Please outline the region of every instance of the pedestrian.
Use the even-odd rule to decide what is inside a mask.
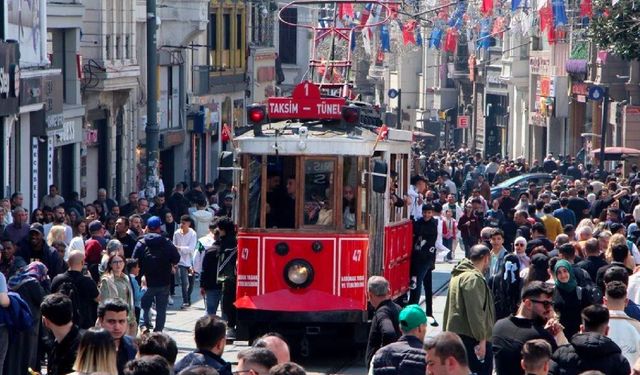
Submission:
[[[48,246],[44,239],[44,230],[42,224],[37,223],[30,226],[27,238],[18,244],[19,249],[16,255],[21,257],[29,263],[40,262],[46,266],[50,278],[53,278],[57,275],[63,272],[63,259],[59,257],[57,251]]]
[[[126,259],[131,258],[136,244],[137,237],[135,237],[130,230],[130,224],[129,219],[125,216],[121,216],[116,219],[115,224],[115,230],[113,238],[119,241],[122,245],[124,251],[124,255]]]
[[[378,350],[373,357],[371,366],[373,375],[397,374],[410,375],[423,375],[426,371],[425,352],[423,349],[423,343],[426,332],[427,317],[425,313],[418,304],[409,305],[402,309],[399,315],[400,329],[403,334],[396,342],[387,345]]]
[[[252,346],[256,348],[265,348],[271,351],[276,357],[279,364],[290,362],[291,359],[289,346],[285,340],[283,336],[276,332],[268,332],[259,338],[255,340]]]
[[[435,268],[435,264],[437,253],[441,252],[445,254],[449,251],[442,243],[442,230],[438,220],[433,217],[434,213],[434,208],[432,204],[427,203],[422,208],[422,217],[414,222],[414,235],[413,244],[414,248],[411,257],[411,279],[409,304],[418,304],[424,286],[426,312],[428,317],[432,318],[431,326],[439,325],[433,316],[432,299],[432,272]]]
[[[124,375],[173,375],[172,368],[166,359],[159,355],[147,355],[137,358],[136,358],[126,364],[124,371]]]
[[[444,314],[444,330],[456,333],[460,336],[468,353],[470,369],[480,375],[490,375],[492,368],[492,360],[485,360],[491,354],[491,332],[495,319],[494,303],[492,295],[484,276],[490,265],[491,259],[491,251],[487,246],[480,244],[472,247],[468,258],[463,259],[453,269],[448,291]]]
[[[226,325],[224,321],[215,315],[207,315],[198,319],[195,325],[194,332],[194,338],[197,350],[188,353],[180,360],[176,364],[174,368],[175,372],[179,373],[183,370],[192,366],[207,366],[213,368],[221,375],[232,375],[231,364],[225,361],[222,357],[226,342]]]
[[[17,272],[28,264],[25,261],[22,257],[16,255],[16,246],[7,238],[1,239],[0,250],[0,272],[6,277],[4,278],[9,278],[17,273]]]
[[[27,219],[28,214],[24,208],[20,207],[14,207],[12,213],[12,223],[7,225],[4,230],[3,238],[8,238],[12,243],[17,244],[21,243],[28,236],[30,229]]]
[[[178,265],[178,273],[181,286],[183,302],[182,307],[183,309],[191,306],[191,295],[193,290],[194,284],[193,257],[197,243],[197,233],[191,228],[192,221],[189,215],[183,215],[180,219],[180,226],[173,236],[173,243],[177,249],[180,255],[180,259]]]
[[[71,299],[73,307],[73,322],[83,330],[95,325],[97,304],[99,292],[96,284],[90,276],[84,274],[84,257],[85,255],[83,251],[75,250],[70,253],[68,261],[68,270],[54,278],[51,283],[51,289],[52,293],[61,293],[68,296]]]
[[[9,336],[8,329],[4,322],[0,321],[0,368],[3,368],[5,362],[8,346],[9,348]],[[8,294],[8,289],[6,279],[4,274],[0,273],[0,308],[4,309],[10,306],[10,300]]]
[[[547,375],[549,370],[549,364],[552,354],[552,348],[550,344],[544,340],[540,339],[533,339],[524,343],[522,350],[522,359],[520,363],[522,370],[523,368],[528,375]]]
[[[571,337],[580,330],[580,311],[592,303],[589,299],[584,289],[578,287],[576,279],[571,265],[567,260],[559,259],[553,267],[553,276],[555,287],[553,302],[554,308],[556,312],[560,317],[560,322],[564,327],[564,332],[567,337]]]
[[[222,281],[222,318],[226,320],[228,329],[227,337],[235,337],[236,315],[236,309],[234,304],[236,300],[236,283],[237,277],[236,273],[237,249],[236,227],[233,221],[227,217],[222,217],[217,222],[217,228],[220,235],[220,250],[218,270],[218,276]]]
[[[450,332],[441,332],[435,336],[426,339],[424,346],[426,353],[426,362],[427,374],[432,375],[467,375],[471,373],[468,363],[468,356],[464,344],[457,334]]]
[[[100,373],[107,374],[117,374],[118,370],[116,363],[116,348],[112,338],[108,331],[102,328],[96,327],[91,327],[83,334],[78,347],[78,355],[73,365],[74,372],[70,375],[80,375]]]
[[[551,347],[553,352],[560,345],[568,344],[568,342],[554,314],[552,305],[553,301],[553,286],[540,281],[532,281],[522,291],[522,301],[516,314],[507,317],[497,321],[493,328],[492,335],[492,348],[496,375],[511,375],[524,374],[519,361],[520,356],[523,349],[523,343],[535,339],[545,340]]]
[[[155,301],[156,317],[156,323],[154,331],[163,331],[166,318],[166,312],[169,296],[169,289],[171,281],[171,274],[173,266],[179,262],[180,256],[174,244],[160,234],[161,220],[157,217],[149,217],[147,224],[147,232],[138,242],[134,250],[133,257],[139,261],[142,276],[146,278],[147,289],[142,298],[141,305],[143,313],[142,324],[147,330],[151,330],[150,312],[151,306]]]
[[[236,373],[267,374],[271,368],[277,365],[277,358],[271,351],[265,348],[251,348],[240,351],[237,356],[238,362]]]
[[[12,291],[18,293],[27,304],[31,313],[33,325],[30,330],[18,331],[10,335],[11,344],[7,353],[8,362],[4,366],[8,374],[17,374],[29,367],[37,371],[40,369],[40,361],[43,357],[43,353],[39,350],[39,344],[41,333],[41,315],[40,306],[44,298],[49,291],[50,280],[48,278],[48,271],[46,266],[40,262],[36,261],[30,263],[25,269],[8,280],[8,288]]]
[[[570,344],[559,347],[553,354],[549,372],[553,375],[577,375],[587,371],[595,370],[607,375],[627,375],[631,373],[631,368],[627,359],[622,355],[620,347],[605,335],[608,331],[609,311],[601,305],[591,305],[581,311],[582,323],[580,332],[570,338]]]
[[[211,223],[213,219],[213,214],[206,210],[206,200],[203,199],[196,202],[196,210],[191,213],[191,217],[194,223],[194,229],[196,232],[198,238],[205,236],[207,233],[208,227]]]
[[[609,329],[606,335],[620,347],[624,355],[630,363],[635,363],[640,357],[640,322],[629,317],[624,311],[627,298],[627,292],[626,285],[620,281],[613,281],[606,284],[606,291],[604,301],[605,305],[609,311],[610,320],[609,321]]]
[[[172,369],[174,367],[178,352],[177,342],[169,335],[163,332],[152,332],[145,335],[140,336],[137,341],[138,357],[158,355],[164,358],[171,366]]]
[[[47,375],[65,375],[73,372],[73,365],[76,358],[82,333],[79,327],[73,323],[73,305],[71,299],[65,295],[60,293],[54,293],[45,297],[40,307],[42,315],[43,326],[50,332],[53,337],[52,343],[48,353],[47,368]]]
[[[268,375],[307,375],[303,367],[295,363],[291,362],[281,363],[271,368]]]
[[[98,308],[98,325],[107,331],[110,335],[115,346],[116,353],[116,365],[118,374],[123,375],[125,364],[134,358],[137,351],[132,337],[126,335],[128,326],[129,305],[119,298],[109,299],[101,303]]]
[[[102,277],[99,285],[100,295],[100,300],[103,302],[111,299],[118,298],[127,304],[127,312],[128,325],[127,332],[130,336],[135,337],[137,332],[137,327],[135,313],[134,298],[134,294],[129,277],[125,272],[126,262],[125,257],[116,253],[109,257],[106,270]]]
[[[383,276],[371,276],[368,281],[367,286],[367,294],[369,302],[374,309],[374,313],[371,323],[365,357],[365,363],[368,369],[371,363],[371,360],[378,349],[391,343],[396,342],[401,335],[398,318],[401,308],[391,300],[391,293],[388,281]]]

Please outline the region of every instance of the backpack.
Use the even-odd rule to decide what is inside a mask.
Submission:
[[[31,330],[34,324],[34,320],[29,306],[27,303],[18,293],[9,291],[8,293],[10,300],[10,306],[4,309],[4,322],[10,330],[19,332]]]
[[[603,300],[602,293],[599,288],[594,285],[587,285],[583,287],[579,286],[575,287],[579,303],[583,301],[583,298],[589,305],[594,304],[601,304]]]
[[[77,287],[70,276],[66,276],[64,280],[59,286],[55,292],[57,292],[65,295],[71,299],[73,308],[73,321],[80,326],[82,326],[79,322],[83,319],[83,315],[80,310],[80,305],[79,301],[80,295]]]

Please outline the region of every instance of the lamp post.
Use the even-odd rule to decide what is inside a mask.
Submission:
[[[602,99],[602,108],[601,131],[601,136],[600,153],[599,166],[600,172],[604,177],[605,152],[606,134],[607,130],[608,118],[609,91],[608,87],[604,86],[604,93]]]
[[[157,113],[157,99],[156,95],[157,91],[157,46],[156,31],[157,29],[156,0],[147,0],[147,33],[146,37],[147,47],[146,53],[147,57],[147,123],[145,128],[146,138],[147,167],[146,170],[146,194],[150,195],[148,198],[155,196],[158,184],[159,141],[159,131]]]

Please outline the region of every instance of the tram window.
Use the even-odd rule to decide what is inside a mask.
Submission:
[[[334,176],[334,160],[328,159],[310,159],[305,160],[304,169],[305,176],[304,183],[304,225],[313,225],[330,226],[334,224],[334,211],[333,206],[335,201],[333,180]]]
[[[295,228],[296,192],[295,157],[282,157],[268,156],[266,192],[266,228]]]
[[[358,171],[358,161],[357,157],[344,157],[343,168],[343,179],[342,216],[342,221],[344,229],[356,229],[357,201]]]
[[[248,202],[248,210],[247,214],[249,227],[260,227],[260,212],[261,190],[262,160],[262,156],[254,155],[250,155],[247,168],[248,170],[248,194],[246,202]]]
[[[359,192],[360,219],[357,224],[358,230],[367,230],[368,228],[369,213],[368,190],[369,188],[368,183],[369,179],[365,179],[358,190]],[[359,170],[362,171],[366,170],[369,163],[369,159],[362,157],[359,160]]]

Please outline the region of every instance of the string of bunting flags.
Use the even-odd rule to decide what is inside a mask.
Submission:
[[[505,31],[525,36],[533,35],[546,36],[547,41],[552,44],[563,38],[569,25],[566,7],[567,0],[484,0],[477,1],[425,0],[418,3],[417,0],[406,0],[401,4],[394,2],[386,3],[387,9],[378,3],[337,3],[337,21],[344,26],[361,26],[351,37],[351,50],[356,48],[357,40],[361,39],[364,52],[377,60],[384,59],[384,54],[393,52],[405,46],[422,46],[424,42],[428,48],[454,53],[461,38],[466,38],[467,44],[479,51],[490,47],[494,38],[502,38]],[[579,18],[585,26],[593,16],[592,0],[579,0]],[[373,27],[369,27],[385,17],[388,10],[391,22]],[[427,39],[423,39],[422,33],[429,29]],[[420,9],[419,5],[427,7],[424,11]]]

